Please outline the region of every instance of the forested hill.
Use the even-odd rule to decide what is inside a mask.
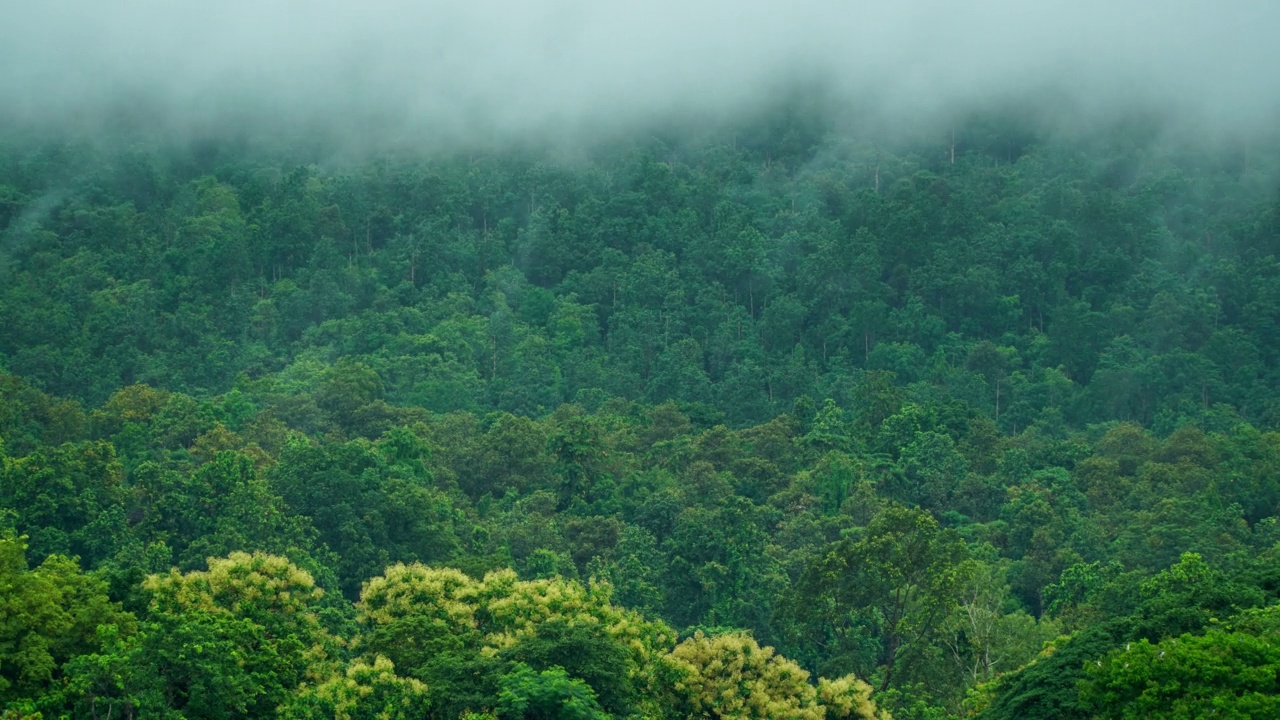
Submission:
[[[881,147],[784,118],[710,144],[643,142],[607,156],[563,161],[529,152],[401,162],[386,159],[333,167],[271,161],[253,152],[207,141],[181,153],[72,143],[10,146],[0,156],[0,223],[7,224],[0,354],[7,369],[50,392],[96,404],[133,382],[201,395],[240,390],[298,396],[314,388],[320,369],[343,358],[370,367],[381,379],[380,397],[395,406],[540,415],[570,401],[595,406],[608,397],[696,406],[703,423],[745,426],[790,411],[796,398],[833,399],[846,410],[867,405],[855,389],[869,381],[899,387],[920,403],[962,402],[1014,434],[1036,423],[1050,435],[1113,420],[1135,421],[1165,434],[1187,422],[1274,424],[1280,342],[1274,256],[1280,224],[1273,153],[1241,146],[1213,153],[1155,142],[1150,128],[1122,126],[1088,144],[977,124],[931,146]]]
[[[767,114],[695,139],[675,131],[593,147],[375,155],[275,141],[9,138],[0,142],[0,581],[0,694],[8,717],[877,718],[1280,717],[1280,144],[1190,141],[1143,119],[1069,132],[998,113],[897,140],[827,124],[800,110]]]

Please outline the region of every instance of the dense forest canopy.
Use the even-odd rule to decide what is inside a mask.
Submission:
[[[1280,141],[1250,132],[1199,137],[1157,112],[1072,122],[1065,101],[999,104],[896,132],[874,118],[830,114],[831,97],[798,91],[755,113],[713,123],[666,123],[592,143],[466,144],[452,151],[353,146],[321,133],[155,132],[137,115],[90,134],[14,125],[0,144],[0,717],[315,718],[1088,718],[1280,716]]]
[[[0,691],[12,715],[383,717],[872,717],[883,710],[899,718],[1148,716],[1210,708],[1253,718],[1274,712],[1280,527],[1278,364],[1280,312],[1275,144],[1188,144],[1145,117],[1080,134],[1007,110],[959,119],[935,138],[883,140],[792,102],[709,136],[672,130],[574,153],[510,147],[457,154],[340,157],[280,141],[15,138],[0,150],[0,219],[6,225],[0,301],[0,447],[7,598]]]

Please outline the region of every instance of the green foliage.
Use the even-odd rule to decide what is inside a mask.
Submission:
[[[201,718],[270,717],[303,680],[320,680],[330,672],[338,642],[323,627],[318,613],[321,594],[310,575],[280,557],[261,554],[234,553],[229,558],[209,560],[209,571],[151,575],[144,584],[151,600],[137,634],[126,638],[107,630],[101,652],[77,659],[65,702],[79,712],[101,706],[149,716]]]
[[[423,717],[428,708],[425,685],[415,680],[397,677],[392,664],[386,658],[376,657],[371,665],[357,659],[341,674],[314,685],[304,685],[280,707],[278,717],[282,720],[410,720]]]
[[[637,698],[629,668],[630,653],[628,647],[612,638],[605,630],[596,626],[570,624],[560,619],[552,619],[539,623],[534,629],[534,634],[499,652],[498,657],[516,662],[517,673],[522,668],[540,668],[544,674],[558,668],[563,673],[586,685],[601,708],[614,716],[627,716]],[[499,684],[505,691],[511,689],[504,678]]]
[[[0,707],[15,707],[40,701],[46,693],[53,692],[66,674],[68,665],[79,656],[95,652],[103,645],[97,628],[110,626],[115,632],[132,633],[136,625],[134,618],[108,599],[106,583],[82,572],[75,562],[60,556],[49,556],[36,568],[29,570],[25,556],[26,541],[8,531],[0,531]]]
[[[0,527],[5,584],[0,597],[0,692],[10,715],[57,717],[576,717],[751,716],[940,718],[965,713],[1004,719],[1270,712],[1261,680],[1271,663],[1262,611],[1280,597],[1280,349],[1274,141],[1251,144],[1247,160],[1120,124],[1088,134],[1057,133],[1014,111],[955,117],[946,137],[887,140],[873,127],[827,127],[803,101],[693,135],[671,128],[566,155],[536,147],[334,160],[328,149],[288,141],[179,143],[0,133]]]
[[[427,683],[433,706],[454,712],[488,706],[497,686],[524,698],[501,678],[521,666],[535,675],[521,674],[521,688],[531,682],[546,684],[546,698],[535,703],[553,703],[568,686],[556,680],[558,673],[589,690],[590,701],[582,707],[600,708],[619,716],[628,715],[636,704],[652,705],[653,699],[640,696],[653,684],[654,662],[673,640],[673,634],[666,626],[610,604],[609,587],[597,584],[588,587],[561,579],[521,581],[510,571],[493,572],[479,582],[454,569],[438,569],[417,565],[390,566],[384,575],[366,583],[358,606],[360,624],[366,629],[360,651],[389,656],[404,672]]]
[[[881,690],[889,688],[901,658],[912,660],[956,607],[961,590],[973,570],[964,544],[954,532],[940,527],[927,512],[892,505],[876,515],[858,540],[848,539],[830,546],[805,573],[800,585],[798,618],[817,637],[849,638],[855,633],[869,633],[879,646],[874,665],[861,657],[861,668],[882,667]]]
[[[1269,594],[1255,584],[1240,581],[1253,573],[1248,569],[1235,579],[1208,565],[1200,556],[1188,553],[1179,562],[1134,588],[1132,579],[1121,576],[1111,581],[1129,593],[1128,604],[1110,607],[1108,620],[1087,626],[1068,637],[1059,638],[1039,658],[1021,670],[997,679],[993,695],[981,718],[1087,718],[1100,709],[1097,686],[1086,705],[1078,687],[1101,664],[1103,656],[1121,647],[1136,647],[1141,640],[1149,644],[1204,629],[1212,623],[1265,603]],[[1271,557],[1256,559],[1259,568],[1271,566]],[[1164,700],[1172,703],[1180,696],[1176,690]],[[1241,661],[1247,666],[1252,660]]]
[[[672,710],[680,717],[731,718],[767,718],[786,717],[820,720],[827,718],[856,718],[874,720],[884,717],[870,700],[871,687],[851,675],[835,681],[821,680],[816,689],[807,682],[808,674],[797,665],[775,654],[773,648],[761,648],[749,635],[723,634],[708,638],[699,632],[675,647],[665,660]]]
[[[504,720],[604,720],[611,717],[601,710],[596,701],[595,694],[587,683],[570,677],[562,668],[556,667],[539,672],[534,671],[527,665],[519,663],[499,680],[500,690],[495,716]]]
[[[1081,689],[1081,704],[1100,718],[1171,718],[1194,717],[1255,718],[1280,715],[1280,651],[1274,628],[1261,635],[1212,629],[1200,636],[1186,634],[1154,644],[1144,639],[1112,652],[1095,663]]]
[[[100,560],[109,555],[111,546],[120,542],[124,524],[122,473],[113,445],[103,442],[82,442],[50,447],[41,447],[25,457],[0,460],[0,507],[23,509],[16,527],[28,536],[34,554],[41,558],[52,554],[77,555],[88,560]]]

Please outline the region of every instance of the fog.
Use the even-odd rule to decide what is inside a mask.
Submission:
[[[1280,3],[1275,0],[845,0],[680,0],[362,0],[4,0],[0,15],[0,114],[9,122],[86,127],[128,114],[179,129],[253,126],[291,128],[321,125],[367,134],[384,132],[435,141],[575,135],[625,129],[678,117],[732,118],[770,101],[797,82],[824,88],[834,108],[875,114],[893,124],[921,123],[1034,91],[1050,90],[1070,99],[1075,113],[1093,117],[1148,106],[1219,131],[1244,132],[1271,124],[1280,101]]]

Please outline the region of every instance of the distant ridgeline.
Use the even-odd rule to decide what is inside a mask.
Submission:
[[[1149,126],[1124,123],[1086,136],[1038,132],[1005,117],[974,118],[930,142],[871,143],[783,112],[694,143],[673,135],[567,155],[516,149],[453,156],[351,157],[249,143],[0,142],[0,718],[897,718],[1280,718],[1280,147],[1206,148],[1159,142]]]

